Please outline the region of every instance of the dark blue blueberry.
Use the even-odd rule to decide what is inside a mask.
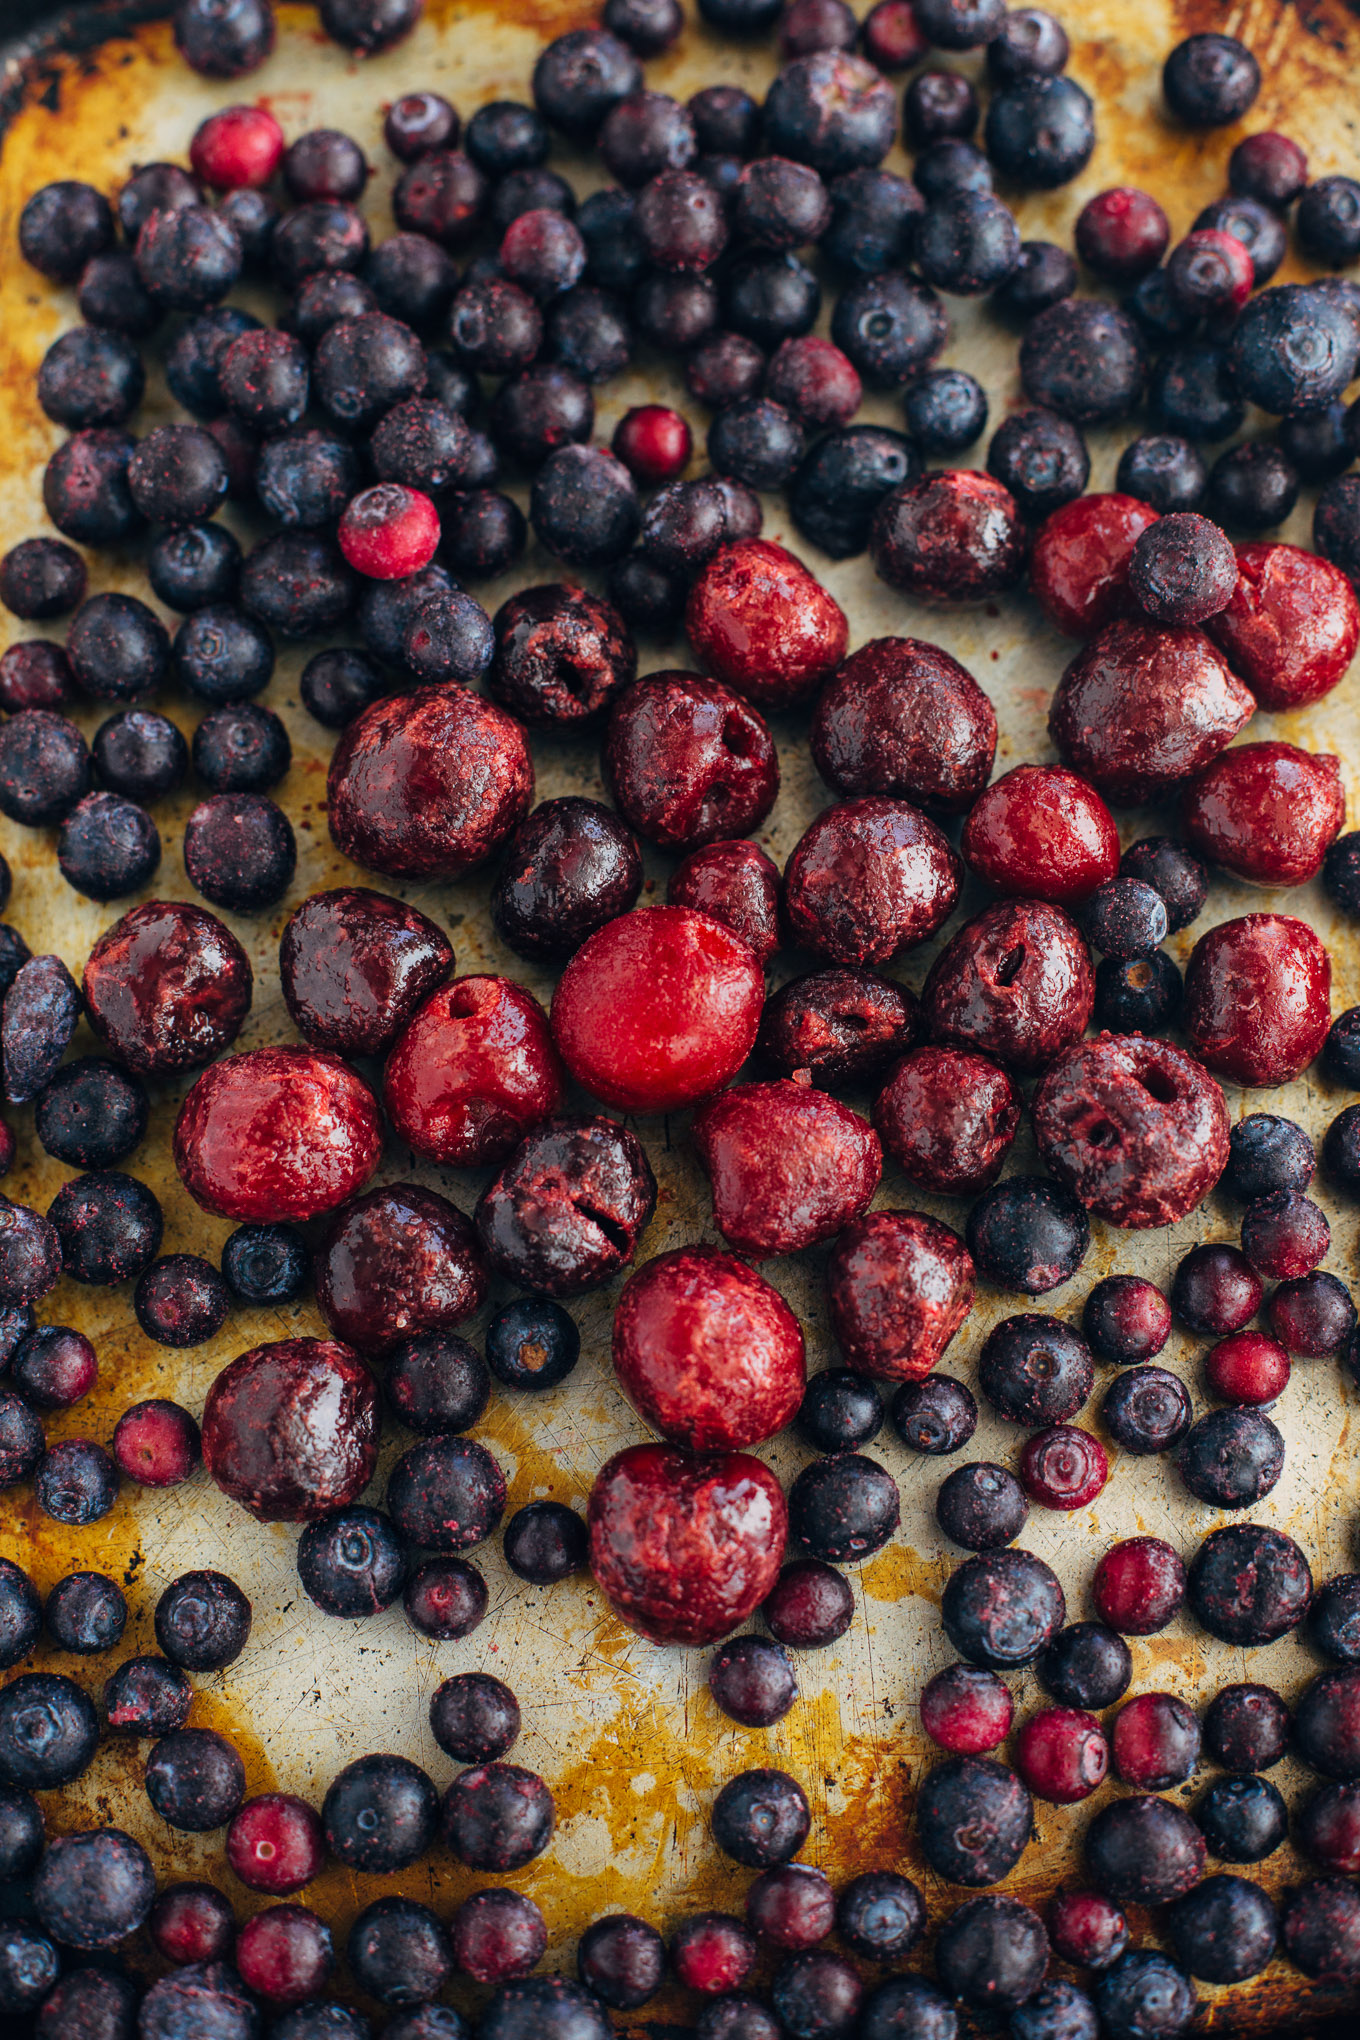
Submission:
[[[121,1638],[127,1623],[128,1605],[122,1590],[111,1578],[96,1572],[81,1571],[68,1574],[54,1587],[46,1602],[43,1619],[57,1648],[82,1655],[95,1654],[111,1649]]]

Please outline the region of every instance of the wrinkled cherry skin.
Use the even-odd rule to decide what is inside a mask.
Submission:
[[[502,709],[462,688],[424,689],[375,701],[344,730],[333,753],[328,779],[328,821],[335,846],[358,863],[395,878],[454,879],[486,859],[506,841],[528,812],[533,796],[534,774],[522,726]]]
[[[219,1487],[260,1521],[309,1521],[356,1500],[375,1472],[381,1425],[377,1386],[368,1370],[347,1347],[335,1341],[299,1338],[257,1347],[231,1362],[216,1378],[206,1399],[202,1429],[204,1464]]]
[[[714,554],[690,593],[685,616],[686,633],[699,660],[720,680],[763,709],[786,708],[804,700],[844,659],[848,638],[848,621],[837,603],[794,554],[769,541],[752,538],[725,545]]]
[[[1120,1228],[1142,1229],[1175,1223],[1202,1202],[1224,1171],[1229,1154],[1229,1120],[1221,1088],[1195,1059],[1169,1043],[1141,1036],[1104,1033],[1073,1045],[1049,1067],[1031,1101],[1036,1138],[1043,1165],[1099,1217]]]
[[[526,1132],[559,1110],[566,1080],[542,1006],[524,986],[502,977],[485,975],[460,978],[431,992],[393,1048],[384,1073],[383,1100],[397,1134],[419,1153],[452,1166],[484,1166],[501,1162]]]
[[[869,550],[878,578],[920,600],[952,606],[980,602],[1014,585],[1023,570],[1026,546],[1025,529],[1011,493],[992,477],[979,471],[939,469],[893,490],[876,509],[870,530]]]
[[[1030,588],[1047,618],[1063,635],[1090,638],[1111,623],[1138,613],[1128,582],[1129,566],[1138,537],[1157,519],[1158,513],[1145,503],[1122,493],[1084,495],[1052,512],[1035,534],[1030,561]]]
[[[1019,1127],[1024,1102],[1008,1071],[987,1057],[947,1046],[924,1046],[902,1059],[873,1105],[872,1121],[884,1147],[911,1181],[939,1195],[973,1196],[994,1182]]]
[[[602,715],[636,676],[637,652],[621,616],[610,606],[577,587],[554,583],[521,590],[501,606],[495,617],[496,652],[488,677],[488,689],[501,705],[527,723],[560,727]]]
[[[696,1115],[693,1127],[695,1144],[712,1184],[714,1222],[732,1247],[755,1258],[797,1251],[833,1236],[865,1210],[879,1183],[882,1166],[881,1148],[871,1126],[847,1106],[802,1082],[784,1080],[736,1087],[711,1100]]]
[[[83,972],[82,991],[91,1027],[101,1041],[130,1068],[142,1074],[167,1074],[208,1064],[233,1042],[250,1010],[253,973],[247,955],[232,933],[210,913],[181,902],[150,902],[131,910],[95,941]]]
[[[302,1221],[329,1211],[361,1189],[377,1164],[382,1141],[377,1099],[354,1071],[337,1057],[303,1048],[266,1047],[225,1059],[203,1072],[183,1102],[174,1131],[174,1159],[183,1183],[204,1210],[239,1221]]]
[[[1038,1071],[1083,1033],[1093,1011],[1095,987],[1089,957],[1077,928],[1062,909],[1043,902],[999,901],[962,927],[935,961],[923,990],[921,1012],[927,1030],[937,1043],[990,1055],[1020,1071]]]
[[[487,1275],[472,1225],[456,1207],[434,1192],[409,1182],[375,1189],[345,1205],[331,1218],[315,1258],[316,1299],[325,1321],[336,1337],[365,1353],[383,1353],[402,1340],[452,1331],[479,1307],[486,1295]]]
[[[667,884],[666,904],[694,909],[721,923],[748,944],[763,967],[780,947],[780,873],[772,859],[754,843],[740,840],[707,845],[692,852],[673,872]]]
[[[1346,574],[1321,556],[1289,544],[1258,542],[1237,546],[1238,581],[1226,608],[1208,620],[1204,628],[1264,709],[1281,710],[1306,705],[1327,695],[1344,675],[1360,641],[1360,602]]]
[[[655,1208],[658,1189],[644,1150],[631,1130],[607,1119],[583,1117],[552,1120],[522,1141],[480,1198],[474,1218],[489,1265],[517,1285],[556,1298],[576,1296],[607,1283],[630,1260]]]
[[[311,1046],[347,1056],[378,1055],[388,1049],[426,996],[454,967],[453,947],[433,921],[406,903],[366,888],[342,888],[312,895],[290,918],[280,945],[280,975],[285,1001],[294,1024]]]
[[[784,903],[790,932],[800,944],[838,964],[863,966],[886,963],[900,950],[924,941],[944,923],[956,902],[962,878],[962,862],[937,825],[908,802],[867,794],[821,811],[804,833],[786,865]]]
[[[666,848],[689,850],[717,840],[738,837],[759,826],[772,809],[781,783],[777,752],[764,718],[737,695],[698,674],[670,669],[646,676],[626,691],[613,710],[604,747],[603,772],[617,808],[637,834]]]
[[[659,1255],[630,1277],[620,1297],[613,1324],[613,1363],[622,1388],[644,1420],[670,1441],[700,1451],[741,1450],[776,1435],[795,1415],[806,1385],[805,1343],[796,1318],[777,1291],[735,1256],[695,1246]]]
[[[552,1034],[570,1074],[598,1099],[629,1112],[668,1112],[706,1098],[731,1080],[753,1047],[763,1002],[764,982],[760,965],[746,943],[706,915],[681,907],[654,907],[620,917],[591,936],[565,967],[552,999]]]
[[[942,648],[915,639],[891,637],[869,641],[844,662],[818,697],[811,729],[812,754],[823,779],[839,794],[886,794],[950,813],[965,811],[987,784],[996,750],[997,718],[990,700],[965,668]]]
[[[1012,897],[1041,899],[1064,907],[1080,901],[1119,873],[1120,846],[1117,826],[1103,798],[1084,780],[1061,767],[1020,764],[993,783],[975,803],[964,825],[960,848],[967,866],[996,891]]]
[[[1199,855],[1263,887],[1305,884],[1318,874],[1327,850],[1345,822],[1345,801],[1339,761],[1334,755],[1310,753],[1287,743],[1273,741],[1243,745],[1224,752],[1202,771],[1186,790],[1183,811],[1184,836]]]
[[[600,1470],[590,1497],[588,1519],[591,1570],[615,1613],[629,1626],[654,1642],[699,1645],[715,1642],[746,1621],[772,1589],[782,1562],[787,1534],[787,1510],[780,1484],[761,1462],[741,1452],[696,1456],[673,1445],[647,1444],[621,1450]]]
[[[1129,620],[1108,625],[1067,667],[1053,696],[1048,719],[1049,733],[1062,759],[1114,804],[1136,804],[1165,798],[1181,780],[1206,767],[1252,717],[1256,702],[1202,631],[1190,627],[1164,628]]]
[[[825,1274],[832,1331],[851,1368],[892,1382],[920,1380],[938,1364],[949,1344],[970,1313],[976,1288],[973,1262],[961,1238],[948,1227],[920,1212],[876,1211],[849,1224],[835,1243]]]
[[[1325,947],[1311,928],[1293,917],[1256,912],[1221,924],[1199,939],[1186,970],[1184,1022],[1192,1048],[1209,1069],[1224,1078],[1251,1087],[1270,1087],[1295,1079],[1321,1052],[1330,1024],[1330,960]]]
[[[819,971],[789,981],[767,999],[757,1040],[757,1053],[764,1065],[790,1078],[803,1070],[822,1088],[872,1079],[912,1045],[918,1031],[916,998],[906,986],[868,971],[840,968]]]

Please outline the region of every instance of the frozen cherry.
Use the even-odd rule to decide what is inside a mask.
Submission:
[[[1091,782],[1108,801],[1124,805],[1166,796],[1180,780],[1206,766],[1250,719],[1256,703],[1204,634],[1191,628],[1158,628],[1147,622],[1122,621],[1109,624],[1068,666],[1052,699],[1048,730],[1064,762]]]
[[[206,1468],[223,1491],[261,1521],[307,1521],[356,1500],[374,1472],[380,1426],[376,1386],[366,1368],[347,1348],[331,1341],[297,1338],[255,1348],[231,1362],[213,1381],[204,1409],[203,1449]]]
[[[630,1260],[656,1205],[656,1185],[643,1148],[631,1131],[604,1118],[555,1120],[523,1140],[480,1199],[474,1219],[485,1255],[491,1266],[523,1287],[557,1297],[572,1296],[602,1285]]]
[[[453,950],[440,928],[413,907],[362,887],[312,894],[289,920],[280,947],[280,975],[286,1004],[295,1025],[313,1047],[351,1056],[374,1055],[390,1047],[425,997],[453,968]]]
[[[994,782],[974,805],[965,824],[961,845],[966,863],[994,889],[1012,896],[1041,898],[1062,906],[1080,901],[1119,872],[1118,833],[1112,816],[1097,792],[1075,775],[1059,767],[1020,765]]]
[[[713,1187],[715,1223],[732,1246],[756,1256],[796,1250],[832,1236],[865,1209],[881,1177],[881,1156],[873,1130],[850,1108],[803,1083],[743,1084],[711,1101],[696,1117],[693,1136]]]
[[[1129,495],[1092,493],[1052,511],[1035,536],[1030,564],[1031,584],[1037,600],[1051,623],[1066,635],[1088,639],[1114,621],[1134,614],[1136,606],[1127,580],[1135,542],[1157,517],[1153,508]]]
[[[263,1048],[219,1062],[199,1078],[180,1109],[174,1140],[176,1167],[196,1201],[216,1214],[242,1220],[306,1219],[330,1210],[360,1189],[376,1165],[380,1146],[377,1103],[367,1086],[337,1057],[300,1048]],[[281,1148],[278,1137],[281,1122],[290,1126],[290,1144]]]
[[[666,903],[706,913],[744,940],[764,965],[780,946],[779,898],[780,875],[777,867],[760,847],[747,841],[726,841],[703,846],[691,852],[673,872],[667,884]]]
[[[240,943],[214,915],[182,902],[153,902],[133,909],[96,940],[85,966],[82,988],[86,1011],[96,1035],[139,1075],[166,1074],[210,1062],[232,1043],[250,1010],[252,969]]]
[[[886,1150],[911,1181],[938,1194],[972,1196],[995,1180],[1020,1124],[1020,1096],[1007,1071],[987,1057],[952,1048],[927,1046],[915,1050],[900,1062],[873,1106],[873,1123]]]
[[[573,795],[542,802],[516,831],[492,895],[492,915],[499,934],[517,954],[531,959],[568,957],[590,934],[634,905],[642,884],[642,863],[633,834],[617,815],[600,803]],[[702,904],[694,901],[672,901],[676,904]]]
[[[1330,1022],[1330,962],[1324,945],[1305,923],[1284,915],[1253,913],[1221,923],[1198,941],[1187,966],[1185,1023],[1190,1043],[1203,1062],[1217,1074],[1249,1086],[1270,1086],[1289,1081],[1301,1073],[1323,1048]]]
[[[1040,901],[998,902],[961,928],[935,961],[922,994],[922,1014],[935,1040],[956,1048],[978,1051],[1025,1071],[1041,1067],[1083,1032],[1094,1002],[1094,981],[1087,952],[1076,928],[1061,909]]]
[[[1338,760],[1330,754],[1314,754],[1285,743],[1271,742],[1234,747],[1211,762],[1188,788],[1183,809],[1186,835],[1193,849],[1242,878],[1261,885],[1296,885],[1308,882],[1318,874],[1328,848],[1343,824],[1345,808]]]
[[[795,556],[769,541],[750,539],[722,547],[706,566],[689,599],[685,625],[694,649],[717,678],[762,708],[790,706],[806,697],[844,658],[848,627],[843,612]]]
[[[827,969],[790,981],[766,999],[757,1040],[757,1055],[781,1076],[792,1077],[801,1069],[810,1072],[813,1082],[824,1088],[872,1078],[912,1045],[916,1030],[916,1009],[912,994],[898,982],[858,968]]]
[[[552,1115],[563,1099],[562,1071],[544,1013],[529,991],[507,979],[489,976],[462,978],[429,994],[409,1022],[389,1057],[384,1079],[384,1100],[397,1132],[415,1151],[445,1163],[479,1165],[501,1162],[525,1133]]]
[[[604,771],[613,797],[626,822],[643,837],[666,848],[690,850],[710,842],[737,837],[759,826],[772,808],[779,786],[779,767],[773,740],[762,715],[732,692],[696,674],[671,670],[648,675],[624,693],[613,710],[605,742]]]
[[[813,755],[821,775],[838,794],[886,794],[950,813],[968,808],[985,788],[996,748],[996,715],[991,703],[966,668],[940,647],[909,638],[879,638],[860,648],[840,666],[817,700],[811,732]]]

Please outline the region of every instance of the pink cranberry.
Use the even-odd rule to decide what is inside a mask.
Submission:
[[[1151,1635],[1161,1630],[1175,1617],[1186,1595],[1186,1569],[1178,1554],[1163,1540],[1149,1536],[1138,1536],[1115,1543],[1100,1560],[1092,1583],[1092,1598],[1101,1622],[1124,1635]]]
[[[687,908],[666,906],[641,910],[618,918],[592,934],[566,965],[553,996],[551,1022],[554,1039],[571,1076],[602,1101],[630,1112],[669,1112],[694,1103],[727,1085],[752,1050],[765,990],[760,965],[746,943],[706,915]]]
[[[127,1408],[115,1427],[112,1444],[113,1455],[123,1475],[142,1486],[152,1488],[171,1488],[190,1478],[202,1457],[199,1427],[189,1412],[173,1401],[152,1398]]]
[[[933,1675],[922,1689],[919,1702],[922,1727],[934,1743],[954,1755],[980,1756],[998,1747],[1010,1732],[1014,1710],[1011,1691],[994,1672],[958,1662]]]
[[[321,1994],[335,1964],[330,1930],[314,1911],[301,1906],[285,1904],[265,1909],[247,1921],[237,1937],[234,1962],[246,1987],[275,2005],[293,2005]]]
[[[646,676],[621,695],[611,717],[604,749],[603,770],[619,812],[637,833],[665,848],[689,850],[714,841],[739,837],[760,825],[772,808],[780,785],[779,760],[764,717],[737,695],[698,674],[669,670]]]
[[[688,423],[682,414],[666,406],[652,404],[633,408],[626,412],[615,428],[611,444],[613,452],[639,481],[652,486],[660,486],[679,477],[688,463],[692,449],[692,436]]]
[[[985,601],[1015,584],[1023,570],[1027,540],[1017,505],[1008,491],[990,475],[973,470],[938,469],[893,490],[876,509],[870,531],[869,550],[878,578],[918,600],[955,606]]]
[[[961,847],[966,864],[995,891],[1014,897],[1034,897],[1067,907],[1084,899],[1100,885],[1118,876],[1120,853],[1118,830],[1106,802],[1084,780],[1060,767],[1023,764],[994,782],[973,806],[964,825]]]
[[[936,1366],[973,1307],[975,1280],[972,1258],[957,1233],[924,1213],[882,1210],[852,1221],[837,1239],[825,1272],[832,1331],[849,1364],[860,1371],[895,1381],[920,1380]]]
[[[686,612],[685,628],[697,656],[718,679],[762,708],[785,708],[802,701],[839,665],[845,655],[849,623],[839,606],[796,556],[769,540],[745,539],[718,549],[691,590]]]
[[[397,1134],[419,1153],[451,1166],[477,1167],[501,1163],[524,1134],[559,1110],[564,1095],[564,1074],[543,1008],[526,988],[508,979],[489,975],[460,978],[430,993],[393,1048],[384,1073],[383,1100]]]
[[[714,1912],[697,1915],[682,1922],[670,1939],[669,1952],[672,1966],[679,1983],[708,1997],[737,1991],[749,1979],[757,1960],[757,1943],[740,1921],[729,1915]]]
[[[1062,759],[1115,804],[1134,804],[1166,798],[1182,780],[1204,768],[1249,721],[1255,701],[1203,632],[1192,628],[1162,628],[1143,621],[1110,623],[1067,667],[1052,698],[1048,722],[1050,735]]]
[[[1059,1423],[1030,1436],[1021,1454],[1020,1479],[1031,1499],[1053,1510],[1070,1511],[1085,1507],[1099,1495],[1109,1478],[1108,1456],[1098,1439],[1084,1429]]]
[[[429,1189],[408,1182],[381,1187],[346,1203],[332,1216],[317,1249],[314,1268],[317,1305],[335,1337],[365,1353],[382,1353],[403,1340],[450,1332],[480,1307],[486,1295],[487,1276],[471,1222],[450,1202]]]
[[[995,1181],[1018,1130],[1022,1108],[1021,1094],[1006,1070],[990,1058],[955,1048],[925,1046],[904,1057],[873,1104],[872,1121],[884,1147],[911,1182],[937,1194],[972,1197]]]
[[[353,1070],[336,1056],[294,1047],[267,1047],[223,1059],[200,1075],[181,1107],[174,1131],[174,1163],[188,1191],[206,1211],[239,1221],[302,1221],[329,1211],[359,1190],[376,1167],[382,1141],[377,1100]]]
[[[815,707],[811,732],[812,754],[822,777],[838,794],[889,794],[950,813],[965,810],[987,784],[997,745],[997,718],[992,704],[969,672],[944,649],[916,639],[891,637],[872,640],[850,655],[824,688]]]
[[[763,1463],[741,1452],[698,1456],[672,1445],[650,1444],[627,1448],[613,1457],[596,1476],[588,1511],[591,1568],[601,1589],[619,1619],[655,1642],[700,1645],[716,1642],[747,1620],[774,1586],[782,1562],[787,1534],[787,1509],[781,1487]]]
[[[1115,1718],[1112,1734],[1112,1755],[1116,1774],[1123,1782],[1145,1791],[1163,1791],[1186,1780],[1196,1766],[1202,1737],[1196,1715],[1181,1699],[1162,1691],[1139,1694],[1125,1703]]]
[[[797,1951],[811,1948],[831,1934],[835,1921],[835,1894],[824,1872],[800,1863],[780,1863],[764,1871],[749,1888],[746,1900],[746,1916],[749,1926],[766,1941],[780,1949]]]
[[[798,1251],[834,1236],[867,1208],[881,1177],[881,1151],[872,1127],[846,1105],[802,1082],[782,1080],[740,1086],[716,1096],[695,1115],[693,1134],[700,1159],[712,1182],[714,1224],[734,1248],[755,1258]]]
[[[1116,187],[1096,195],[1084,205],[1075,222],[1074,235],[1078,255],[1096,275],[1109,282],[1132,282],[1161,263],[1170,239],[1170,224],[1160,204],[1149,194],[1133,187]]]
[[[1060,1959],[1075,1966],[1102,1970],[1114,1963],[1127,1947],[1129,1936],[1128,1923],[1122,1910],[1110,1899],[1095,1891],[1059,1891],[1051,1900],[1045,1916],[1051,1946]]]
[[[440,517],[431,498],[419,491],[396,483],[382,483],[363,491],[351,500],[340,520],[337,533],[341,551],[355,571],[374,580],[399,580],[424,569],[433,558],[440,540]]]
[[[375,701],[344,730],[333,753],[328,778],[328,823],[335,846],[356,862],[394,877],[437,880],[457,878],[498,850],[526,816],[533,797],[533,769],[522,727],[501,708],[461,687],[421,689]]]
[[[1295,1191],[1280,1191],[1251,1201],[1244,1215],[1241,1232],[1243,1252],[1257,1273],[1268,1280],[1281,1281],[1305,1276],[1323,1260],[1330,1246],[1331,1230],[1325,1214],[1312,1200]]]
[[[1030,564],[1030,588],[1049,621],[1065,635],[1088,639],[1114,621],[1135,615],[1137,607],[1129,587],[1129,569],[1137,539],[1159,514],[1143,502],[1122,494],[1084,495],[1052,512],[1034,536]]]
[[[149,1937],[156,1949],[168,1962],[178,1965],[220,1962],[230,1955],[237,1927],[230,1902],[213,1885],[185,1880],[165,1887],[158,1895],[147,1923]]]
[[[613,1324],[613,1362],[620,1384],[645,1421],[670,1441],[701,1451],[742,1449],[776,1435],[795,1415],[806,1385],[804,1340],[796,1318],[777,1291],[741,1260],[713,1250],[694,1246],[658,1255],[629,1278],[618,1301]]]
[[[190,162],[195,175],[208,187],[220,191],[263,187],[274,175],[285,151],[285,138],[278,122],[265,106],[234,105],[223,109],[201,122],[190,143]]]
[[[922,993],[922,1017],[932,1038],[944,1045],[985,1054],[1026,1073],[1042,1068],[1083,1033],[1094,1006],[1095,984],[1087,949],[1076,926],[1061,908],[1037,901],[999,901],[963,926],[936,959]]]
[[[770,361],[765,394],[788,410],[809,431],[846,426],[859,408],[863,394],[860,376],[844,352],[829,340],[810,334],[783,340]],[[742,174],[749,179],[750,169]]]
[[[1225,1401],[1234,1404],[1259,1405],[1273,1402],[1288,1384],[1291,1368],[1288,1352],[1277,1340],[1262,1332],[1245,1330],[1222,1339],[1210,1351],[1205,1360],[1206,1379],[1212,1391]]]
[[[258,1347],[238,1357],[219,1373],[208,1392],[203,1419],[203,1453],[208,1472],[222,1490],[260,1521],[310,1521],[356,1500],[375,1470],[381,1425],[376,1384],[366,1367],[346,1347],[330,1341],[301,1337]]]
[[[1109,1749],[1098,1721],[1090,1714],[1074,1708],[1048,1706],[1022,1725],[1015,1743],[1015,1765],[1021,1777],[1033,1794],[1060,1805],[1075,1804],[1088,1797],[1105,1779],[1109,1762]]]
[[[1334,755],[1310,753],[1287,743],[1272,741],[1233,747],[1216,758],[1189,786],[1184,801],[1184,836],[1200,855],[1251,882],[1267,886],[1291,886],[1306,883],[1318,874],[1327,850],[1345,822],[1345,801],[1338,760]]]
[[[785,873],[785,911],[793,938],[816,953],[845,966],[883,964],[903,949],[928,939],[947,919],[957,899],[962,875],[962,863],[940,829],[916,808],[903,801],[872,795],[844,801],[823,811],[807,828],[789,859]]]
[[[1247,1086],[1273,1087],[1297,1078],[1322,1050],[1330,1024],[1330,961],[1324,944],[1306,923],[1285,915],[1253,913],[1220,924],[1198,940],[1185,973],[1185,1028],[1195,1053],[1216,1074]]]
[[[667,885],[667,905],[686,907],[707,914],[745,941],[763,967],[780,947],[779,906],[780,875],[776,864],[755,844],[745,840],[713,843],[691,852],[672,873]]]
[[[327,1856],[321,1820],[307,1803],[294,1795],[270,1792],[246,1801],[227,1828],[226,1853],[230,1868],[247,1888],[274,1896],[286,1896],[302,1888],[319,1874]]]
[[[1313,553],[1289,544],[1257,542],[1237,547],[1238,580],[1227,607],[1210,619],[1204,628],[1264,709],[1280,710],[1304,706],[1327,695],[1344,675],[1360,642],[1360,603],[1348,577],[1337,567]]]
[[[878,0],[864,19],[861,31],[863,54],[879,70],[888,74],[914,67],[928,51],[929,44],[909,0]]]
[[[1176,1266],[1170,1295],[1175,1312],[1192,1331],[1221,1336],[1241,1330],[1259,1309],[1264,1291],[1260,1277],[1236,1248],[1222,1243],[1205,1243],[1191,1249]]]
[[[168,1074],[209,1064],[234,1041],[252,1005],[252,969],[242,945],[214,915],[187,903],[153,901],[131,910],[96,940],[87,960],[81,983],[86,1012],[95,1035],[121,1060],[141,1075]]]

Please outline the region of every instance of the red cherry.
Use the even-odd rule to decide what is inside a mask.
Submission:
[[[1205,629],[1263,708],[1279,710],[1307,705],[1331,692],[1346,672],[1360,640],[1360,602],[1347,576],[1328,561],[1295,545],[1256,541],[1237,548],[1238,581],[1226,608],[1207,620]]]
[[[1255,912],[1220,924],[1200,939],[1191,955],[1185,978],[1185,1027],[1194,1052],[1213,1073],[1246,1086],[1271,1087],[1294,1080],[1320,1054],[1330,1026],[1331,961],[1323,943],[1308,924],[1289,916]]]
[[[1342,827],[1346,812],[1338,759],[1330,753],[1312,753],[1285,742],[1271,741],[1232,747],[1211,762],[1188,787],[1184,804],[1184,834],[1194,851],[1248,881],[1265,886],[1294,886],[1309,882],[1320,870],[1326,851]]]
[[[384,1075],[384,1101],[398,1135],[421,1154],[452,1166],[483,1166],[502,1162],[525,1133],[558,1110],[563,1097],[564,1075],[544,1011],[528,989],[508,979],[489,975],[461,978],[431,992],[393,1048]]]
[[[190,144],[190,160],[194,173],[205,184],[220,191],[263,187],[276,172],[286,146],[283,131],[272,113],[262,106],[234,105],[209,116],[199,126]]]
[[[377,1099],[352,1069],[337,1056],[287,1046],[263,1048],[223,1059],[204,1072],[187,1095],[175,1126],[174,1153],[177,1170],[196,1202],[215,1215],[249,1222],[302,1221],[334,1208],[361,1188],[376,1166],[382,1143]]]
[[[375,580],[398,580],[418,572],[430,563],[438,546],[441,528],[438,512],[428,495],[395,483],[383,483],[361,492],[347,506],[338,526],[338,539],[345,558],[356,571]]]
[[[688,421],[678,412],[663,405],[647,405],[631,408],[616,425],[611,444],[613,452],[637,479],[647,484],[660,485],[680,477],[689,461],[692,450],[692,436]]]
[[[1032,590],[1049,621],[1063,634],[1084,638],[1094,635],[1108,624],[1137,612],[1127,580],[1133,549],[1141,533],[1156,520],[1158,513],[1138,499],[1115,493],[1081,496],[1051,513],[1035,535],[1029,568]]]
[[[1212,1348],[1205,1361],[1206,1378],[1213,1392],[1228,1403],[1255,1405],[1273,1402],[1288,1384],[1291,1368],[1288,1352],[1278,1341],[1263,1332],[1247,1330],[1230,1335]]]
[[[1061,767],[1024,764],[1003,775],[982,794],[967,817],[960,844],[966,863],[996,891],[1013,896],[1037,898],[1064,906],[1081,900],[1119,873],[1120,846],[1117,826],[1105,801],[1085,780]]]
[[[761,708],[785,708],[805,700],[845,658],[849,624],[842,609],[796,556],[769,540],[747,539],[719,548],[690,592],[685,628],[698,658],[710,673]]]
[[[939,1747],[957,1755],[980,1755],[998,1747],[1010,1731],[1014,1709],[1010,1690],[994,1672],[957,1663],[933,1675],[922,1689],[919,1705],[923,1730]]]
[[[1104,1780],[1109,1762],[1108,1744],[1097,1720],[1090,1714],[1075,1708],[1051,1707],[1042,1710],[1023,1725],[1016,1740],[1015,1761],[1019,1774],[1033,1794],[1058,1804],[1075,1804],[1089,1796]]]

